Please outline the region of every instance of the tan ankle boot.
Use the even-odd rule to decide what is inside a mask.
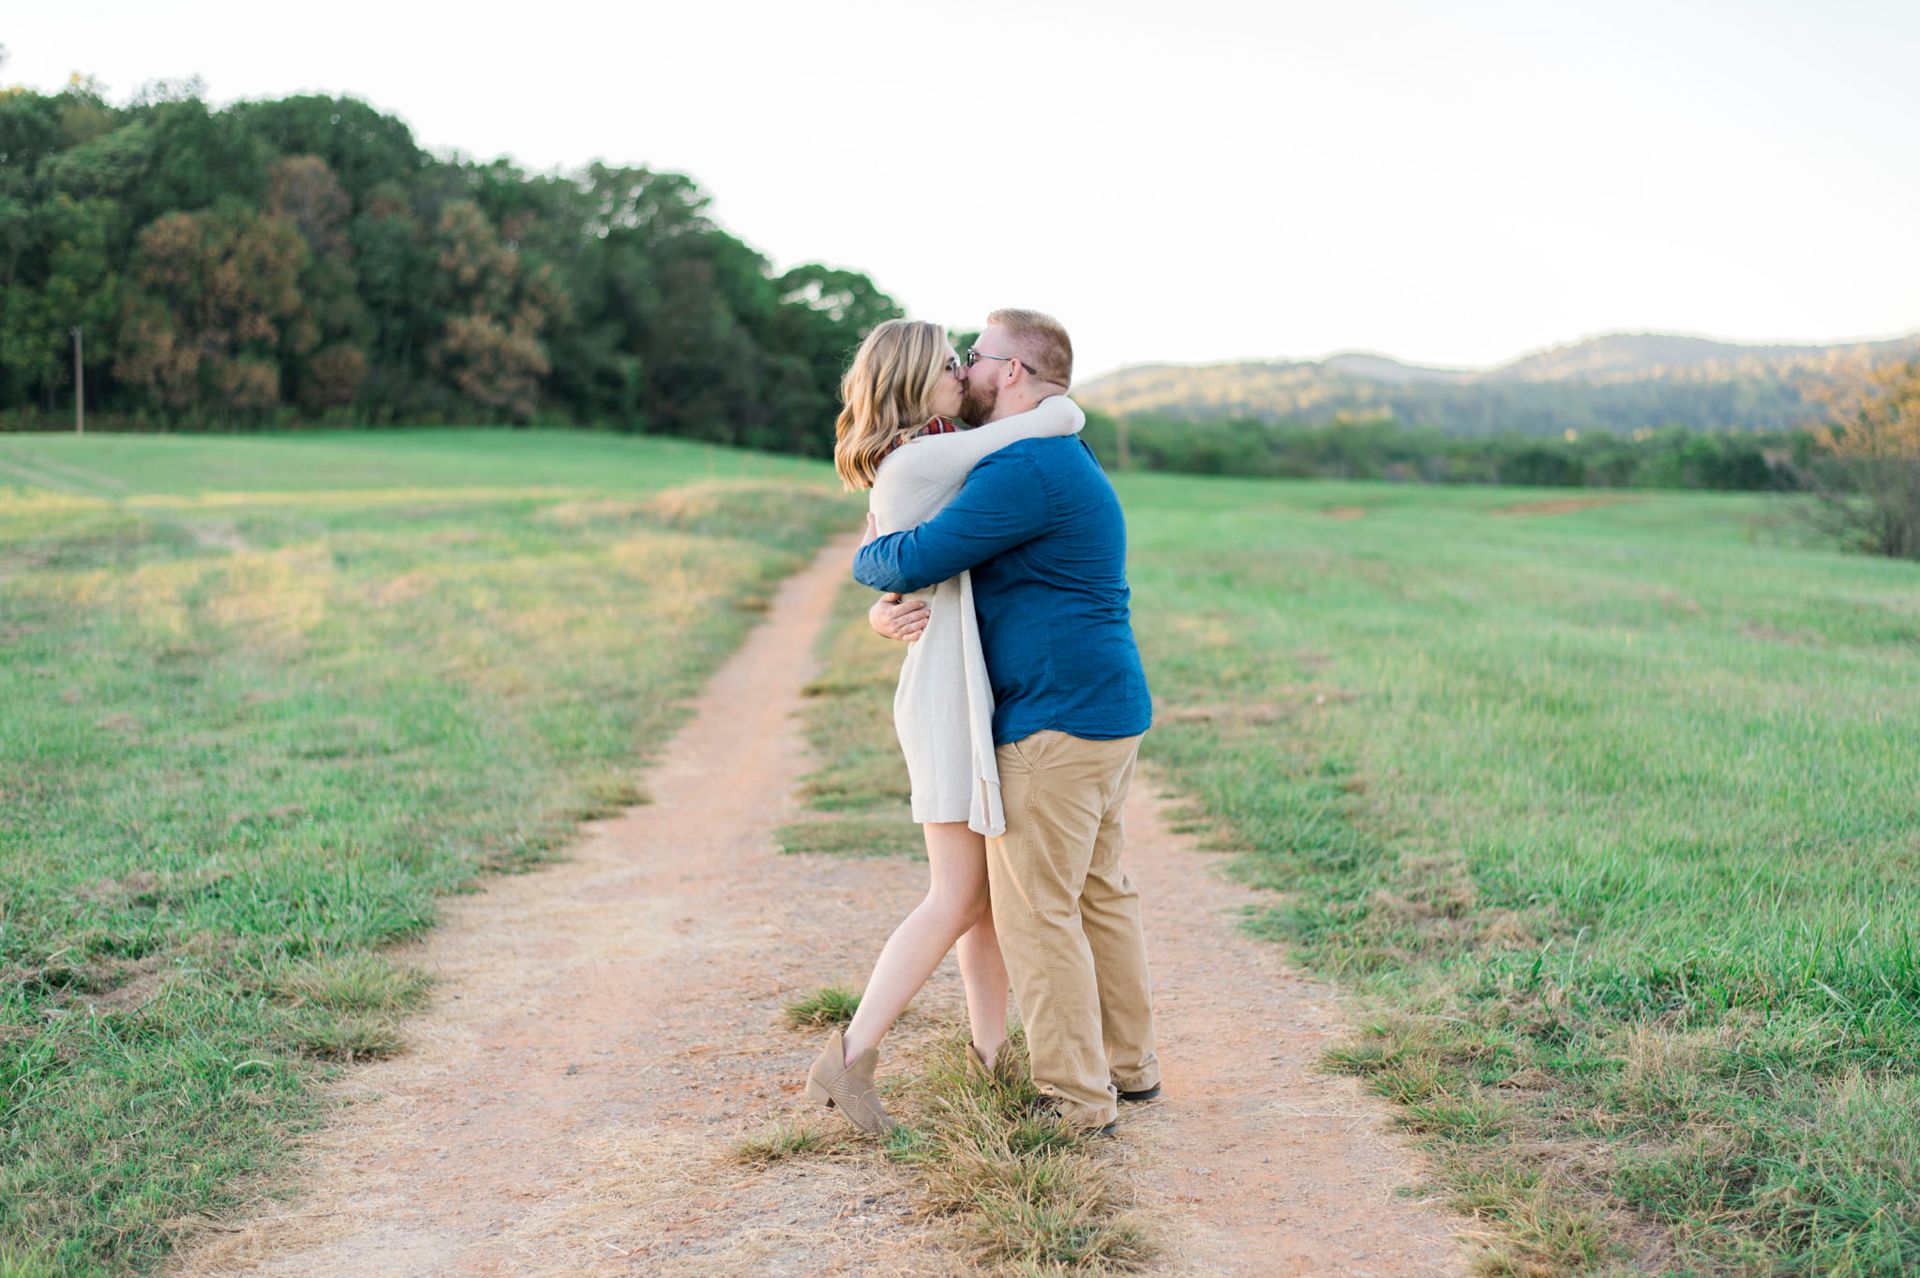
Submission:
[[[965,1049],[965,1069],[968,1077],[984,1082],[991,1082],[999,1079],[1001,1072],[1000,1068],[1005,1051],[1004,1044],[1000,1052],[996,1053],[996,1061],[990,1066],[975,1044],[969,1042]]]
[[[850,1064],[845,1059],[843,1032],[837,1029],[832,1032],[826,1046],[810,1068],[805,1093],[809,1100],[835,1108],[860,1131],[877,1136],[885,1136],[895,1125],[886,1112],[878,1094],[873,1075],[877,1060],[877,1049],[871,1047]]]

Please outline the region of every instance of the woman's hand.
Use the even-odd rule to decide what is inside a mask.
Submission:
[[[917,642],[926,628],[930,614],[926,602],[920,599],[906,600],[898,593],[888,593],[882,595],[869,610],[869,624],[874,631],[884,637],[908,643]]]

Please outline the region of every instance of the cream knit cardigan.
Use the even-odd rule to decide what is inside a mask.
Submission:
[[[928,601],[930,621],[919,640],[907,646],[894,701],[895,725],[912,780],[912,816],[916,823],[965,821],[975,832],[997,837],[1006,831],[992,733],[994,701],[986,670],[969,571],[907,596]],[[932,518],[955,497],[976,462],[1018,440],[1078,433],[1086,423],[1083,411],[1066,396],[1052,396],[1028,411],[969,430],[919,437],[894,450],[878,467],[869,499],[880,534],[909,530]]]

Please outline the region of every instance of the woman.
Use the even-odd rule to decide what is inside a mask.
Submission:
[[[895,723],[912,783],[912,816],[923,825],[932,882],[927,896],[889,937],[845,1034],[836,1029],[808,1073],[807,1098],[834,1108],[862,1131],[882,1135],[892,1127],[873,1082],[878,1043],[956,942],[972,1032],[971,1063],[990,1073],[1006,1037],[1008,977],[992,925],[983,837],[1005,832],[991,729],[993,708],[974,609],[970,574],[964,573],[915,594],[928,601],[929,621],[921,637],[907,648],[895,700]],[[848,489],[871,488],[870,521],[880,534],[912,528],[928,520],[956,495],[972,467],[986,455],[1021,439],[1077,433],[1085,414],[1066,396],[1051,397],[1030,411],[963,432],[952,423],[963,401],[965,371],[940,327],[923,321],[891,320],[876,327],[861,345],[842,383],[843,409],[836,424],[835,463]]]

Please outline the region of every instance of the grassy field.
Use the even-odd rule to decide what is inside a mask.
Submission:
[[[1803,548],[1765,498],[1673,495],[1565,499],[1564,493],[1125,476],[1136,622],[1159,708],[1143,754],[1184,792],[1239,876],[1277,894],[1246,923],[1362,993],[1373,1022],[1328,1064],[1365,1075],[1427,1142],[1458,1205],[1498,1225],[1485,1272],[1894,1275],[1920,1271],[1920,877],[1920,568]],[[893,655],[860,634],[863,597],[851,594],[827,643],[814,736],[832,761],[812,783],[828,821],[808,828],[808,848],[868,852],[900,844],[898,758],[871,745],[888,730]]]
[[[1920,568],[1801,547],[1763,498],[1637,494],[1607,505],[1545,492],[1125,476],[1137,624],[1159,708],[1145,755],[1187,794],[1236,874],[1274,892],[1246,923],[1361,993],[1371,1023],[1329,1063],[1366,1076],[1432,1146],[1440,1182],[1498,1229],[1487,1272],[1892,1275],[1920,1270],[1920,735]],[[822,467],[584,434],[418,433],[217,440],[1,438],[0,567],[0,1252],[45,1254],[61,1270],[136,1268],[161,1254],[170,1220],[218,1205],[236,1173],[270,1162],[280,1130],[311,1118],[304,1085],[333,1061],[384,1049],[420,990],[379,960],[378,944],[429,925],[434,894],[543,856],[577,817],[632,797],[632,764],[676,722],[675,706],[738,636],[771,582],[848,514]],[[814,725],[830,756],[809,786],[834,817],[788,830],[790,847],[908,852],[885,708],[897,654],[858,635],[859,596],[848,593]]]
[[[422,1001],[421,983],[380,956],[381,945],[431,926],[435,896],[543,859],[580,819],[639,799],[635,768],[681,718],[681,705],[751,624],[775,582],[856,514],[820,467],[659,441],[489,431],[234,439],[0,437],[0,1274],[103,1273],[150,1267],[181,1219],[226,1206],[241,1174],[272,1169],[289,1132],[317,1119],[310,1085],[345,1061],[393,1050],[396,1020]]]
[[[1502,1223],[1508,1242],[1492,1273],[1604,1272],[1616,1266],[1688,1274],[1895,1275],[1920,1271],[1920,625],[1920,567],[1795,547],[1763,498],[1657,495],[1592,506],[1535,492],[1136,478],[1127,484],[1137,624],[1162,712],[1146,753],[1192,793],[1242,877],[1283,894],[1248,923],[1369,994],[1379,1021],[1332,1063],[1366,1075],[1428,1136],[1462,1204]]]

